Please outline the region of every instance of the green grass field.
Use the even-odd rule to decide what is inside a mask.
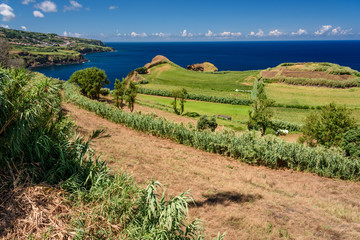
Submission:
[[[191,93],[200,93],[205,95],[222,96],[244,98],[250,98],[250,93],[237,92],[234,90],[251,90],[253,82],[259,71],[245,71],[241,72],[237,71],[217,72],[218,73],[200,72],[190,71],[171,64],[165,63],[151,68],[150,74],[142,75],[145,79],[149,80],[149,84],[142,86],[151,89],[172,90],[184,87]]]
[[[273,83],[269,84],[266,84],[266,92],[268,97],[276,101],[276,103],[282,104],[295,105],[322,106],[333,102],[337,104],[345,105],[350,108],[360,108],[360,88],[350,88],[344,89],[334,88],[318,87],[302,86],[292,85],[280,83]]]
[[[185,104],[185,112],[196,112],[202,115],[207,115],[211,116],[216,115],[223,115],[232,117],[232,121],[217,119],[218,124],[223,126],[232,128],[236,130],[246,129],[246,125],[242,123],[247,120],[248,116],[248,112],[251,108],[248,106],[225,104],[214,103],[197,101],[188,100]],[[174,112],[171,105],[173,98],[164,97],[139,94],[137,100],[138,102],[147,104],[148,106],[152,106],[161,109],[165,109],[170,112]]]

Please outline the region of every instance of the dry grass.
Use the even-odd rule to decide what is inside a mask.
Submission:
[[[226,239],[356,239],[360,239],[360,183],[356,183],[319,177],[312,174],[286,170],[272,170],[264,167],[250,166],[226,157],[204,152],[166,140],[135,131],[103,119],[92,113],[83,110],[69,104],[64,105],[79,127],[80,132],[87,135],[95,129],[106,128],[111,137],[105,139],[97,140],[94,144],[95,149],[103,153],[103,157],[108,160],[114,171],[122,169],[133,174],[137,182],[144,183],[153,178],[167,185],[169,193],[174,194],[190,189],[196,204],[192,206],[190,213],[191,217],[198,217],[203,220],[203,224],[207,238],[215,238],[218,232],[227,232]]]
[[[72,211],[67,205],[63,195],[65,194],[60,190],[45,186],[31,186],[20,186],[16,187],[11,190],[8,189],[0,191],[0,239],[69,239],[73,238],[74,234],[69,232],[69,217]]]

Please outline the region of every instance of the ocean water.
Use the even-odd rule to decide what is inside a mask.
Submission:
[[[48,76],[66,80],[70,77],[72,73],[78,70],[94,66],[105,70],[108,77],[111,82],[108,87],[113,88],[113,84],[116,78],[120,79],[127,76],[128,73],[136,68],[144,65],[157,55],[163,55],[182,67],[192,64],[208,61],[214,64],[220,71],[229,70],[252,70],[263,69],[276,66],[281,63],[286,62],[331,62],[350,67],[360,71],[360,41],[260,41],[256,42],[195,42],[129,43],[106,43],[107,46],[113,47],[116,51],[104,53],[97,53],[89,54],[85,56],[90,62],[79,64],[58,66],[42,67],[33,70],[43,73]]]

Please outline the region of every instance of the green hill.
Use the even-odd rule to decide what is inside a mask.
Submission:
[[[83,56],[83,54],[98,52],[103,52],[112,51],[112,48],[108,47],[102,42],[98,40],[60,36],[53,33],[42,33],[23,31],[11,29],[0,28],[0,37],[2,37],[8,41],[11,48],[11,53],[20,56],[24,61],[26,67],[35,67],[59,64],[68,64],[85,62],[87,61]]]

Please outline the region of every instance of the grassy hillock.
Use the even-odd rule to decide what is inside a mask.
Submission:
[[[16,30],[12,29],[0,28],[0,36],[6,39],[9,43],[12,49],[11,53],[20,56],[24,61],[26,67],[35,67],[58,64],[64,64],[79,63],[87,61],[82,55],[88,53],[112,51],[112,48],[106,47],[105,44],[98,40],[59,36],[60,35],[49,33],[50,34],[32,32]]]
[[[150,84],[142,85],[142,87],[147,89],[171,91],[180,87],[183,87],[187,89],[189,93],[223,97],[230,97],[244,99],[250,99],[250,95],[247,91],[252,90],[252,84],[256,77],[259,71],[231,71],[209,72],[200,72],[187,70],[179,66],[167,59],[162,61],[155,61],[159,59],[154,58],[153,62],[145,65],[148,69],[148,73],[140,75],[148,80]]]

